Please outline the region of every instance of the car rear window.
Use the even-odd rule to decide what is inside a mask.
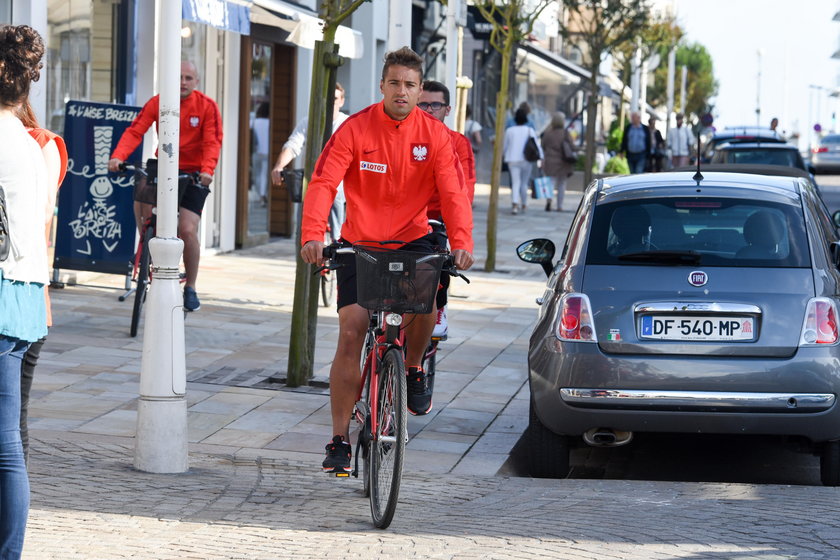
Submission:
[[[747,164],[758,164],[779,165],[793,167],[797,166],[796,155],[795,151],[785,150],[732,150],[727,153],[725,157],[728,163]]]
[[[840,135],[828,135],[823,138],[822,137],[821,143],[824,144],[836,144],[840,143]]]
[[[695,197],[648,199],[602,204],[596,207],[587,252],[587,264],[677,264],[734,267],[810,267],[807,238],[801,210],[795,206],[745,199]]]

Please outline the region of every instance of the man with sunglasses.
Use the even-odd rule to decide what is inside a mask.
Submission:
[[[449,90],[442,82],[428,80],[423,83],[417,107],[442,122],[451,111]],[[474,156],[470,140],[462,134],[454,130],[449,130],[450,137],[457,160],[461,163],[467,195],[472,205],[476,180]],[[437,295],[437,312],[436,321],[432,336],[443,338],[448,335],[448,327],[446,311],[447,293],[450,279],[449,275],[442,275],[440,288]],[[440,198],[435,194],[427,207],[427,214],[430,219],[442,221]]]

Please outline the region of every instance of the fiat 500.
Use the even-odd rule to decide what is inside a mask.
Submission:
[[[563,477],[569,473],[569,448],[576,445],[613,446],[629,443],[635,433],[772,434],[798,440],[820,457],[822,483],[840,486],[840,348],[838,330],[838,303],[840,296],[840,247],[836,223],[808,178],[705,171],[701,174],[688,172],[654,174],[597,180],[586,189],[556,264],[552,240],[536,239],[521,244],[516,252],[524,261],[541,264],[549,276],[529,348],[530,416],[527,434],[531,473],[540,477]]]

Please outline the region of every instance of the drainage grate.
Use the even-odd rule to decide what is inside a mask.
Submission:
[[[312,379],[307,386],[300,387],[292,389],[286,386],[286,372],[270,368],[257,368],[251,369],[228,366],[216,366],[218,367],[201,369],[191,372],[187,377],[187,381],[201,383],[229,386],[277,390],[288,390],[312,392],[328,392],[329,386],[328,380]]]

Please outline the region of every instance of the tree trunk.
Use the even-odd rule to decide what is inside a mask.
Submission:
[[[501,53],[501,65],[500,88],[497,93],[496,100],[495,139],[493,149],[493,156],[491,172],[491,187],[487,218],[486,236],[487,244],[487,255],[484,270],[490,272],[495,270],[496,260],[497,230],[500,180],[501,176],[503,143],[505,128],[506,114],[509,96],[511,60],[514,42],[510,34],[506,37]]]
[[[294,387],[307,384],[313,373],[314,351],[317,323],[318,287],[319,277],[313,274],[313,267],[302,260],[298,250],[297,259],[287,374],[287,386]],[[330,80],[329,73],[335,71],[324,63],[334,53],[335,47],[333,41],[335,29],[328,35],[329,25],[324,30],[324,41],[316,41],[315,46],[305,154],[305,169],[301,195],[305,195],[318,156],[323,148],[327,116],[331,109],[334,96],[328,89]],[[296,233],[297,248],[301,246],[301,233],[300,228],[302,213],[302,202],[298,207],[298,229]]]

